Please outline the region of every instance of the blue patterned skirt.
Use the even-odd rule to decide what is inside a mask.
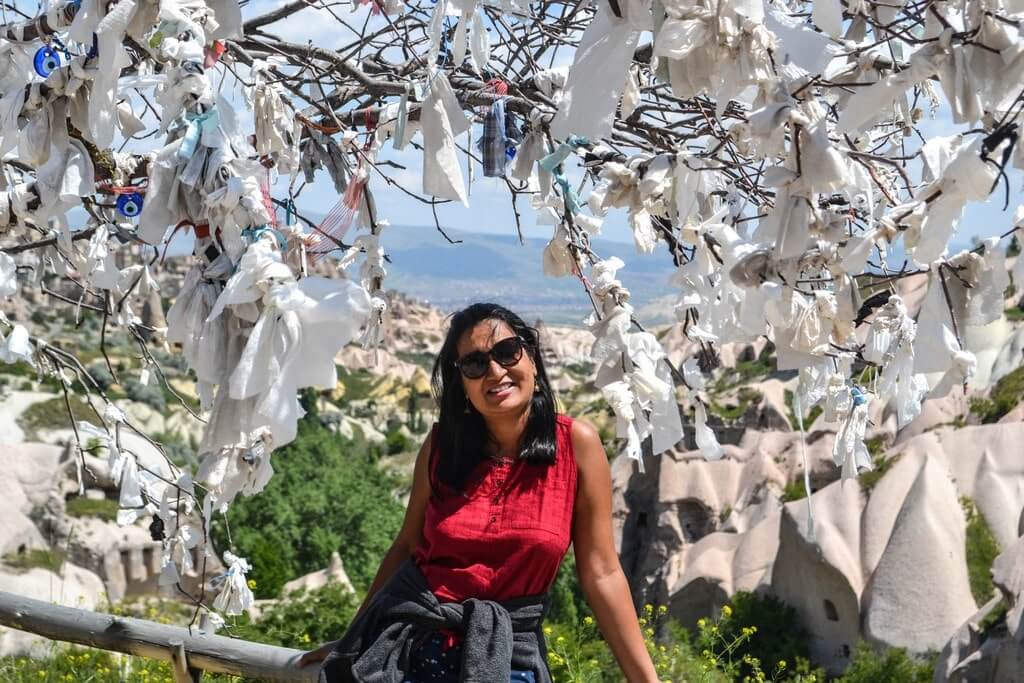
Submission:
[[[407,675],[404,683],[445,683],[459,680],[461,669],[462,649],[461,645],[455,645],[447,649],[443,647],[444,638],[441,633],[436,633],[412,655],[412,669]],[[511,670],[510,683],[536,683],[535,674],[531,671]]]

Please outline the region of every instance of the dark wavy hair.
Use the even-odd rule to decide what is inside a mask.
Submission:
[[[439,406],[437,480],[459,494],[465,490],[467,476],[477,464],[487,457],[489,433],[483,416],[469,404],[462,382],[460,372],[455,363],[458,358],[457,344],[460,338],[480,322],[489,320],[505,322],[525,343],[524,353],[529,353],[536,367],[536,383],[538,391],[534,393],[518,459],[534,463],[554,463],[556,450],[556,413],[554,397],[543,362],[538,331],[528,325],[517,315],[503,306],[492,303],[476,303],[452,315],[447,335],[433,366],[431,384],[434,397]]]

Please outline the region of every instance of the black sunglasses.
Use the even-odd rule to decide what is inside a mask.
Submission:
[[[488,352],[478,351],[470,352],[455,361],[455,365],[467,379],[478,379],[486,375],[491,358],[503,367],[511,367],[518,363],[522,357],[524,345],[524,340],[517,336],[505,339],[497,343]]]

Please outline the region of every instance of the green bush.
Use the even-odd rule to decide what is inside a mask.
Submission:
[[[881,479],[892,467],[899,459],[899,455],[895,455],[888,457],[880,455],[874,458],[873,465],[873,469],[858,476],[862,489],[869,494]]]
[[[255,622],[244,616],[239,617],[235,624],[229,623],[226,632],[233,636],[247,640],[285,647],[310,650],[326,642],[340,638],[347,628],[360,604],[360,599],[338,583],[332,582],[312,592],[302,591],[291,593],[286,599],[276,603],[265,610]]]
[[[403,517],[403,509],[392,494],[396,481],[370,461],[367,444],[349,441],[325,429],[312,412],[300,421],[297,439],[274,453],[275,475],[259,496],[236,498],[227,515],[235,553],[253,560],[254,568],[250,576],[257,582],[256,596],[263,598],[276,597],[285,581],[325,567],[333,551],[339,551],[352,583],[362,591],[370,584],[381,559],[395,538]],[[214,519],[212,531],[216,548],[228,549],[228,534],[222,517]]]
[[[187,441],[179,432],[157,432],[151,435],[154,441],[160,444],[168,458],[178,466],[189,465],[195,465],[199,462],[196,455],[199,444],[195,436],[190,434]]]
[[[396,428],[388,432],[386,436],[385,447],[387,454],[392,455],[408,451],[414,447],[412,442],[401,430]]]
[[[787,409],[787,417],[793,429],[797,429],[799,424],[794,406],[795,394],[790,390],[786,389],[784,392],[784,398]],[[815,405],[810,410],[803,420],[803,425],[805,429],[814,423],[823,411],[821,405]]]
[[[714,383],[712,389],[716,392],[721,392],[733,387],[751,383],[770,376],[776,371],[776,361],[773,355],[774,346],[769,343],[755,360],[742,360],[737,362],[734,368],[722,368],[721,375]]]
[[[997,422],[1019,404],[1024,398],[1024,365],[1000,378],[992,389],[988,398],[971,398],[970,403],[970,412],[978,417],[982,423],[988,424]]]
[[[724,405],[716,401],[712,400],[709,405],[710,412],[718,416],[727,422],[732,422],[738,420],[744,416],[751,405],[762,398],[762,394],[758,391],[749,387],[741,387],[737,394],[735,406],[732,403]]]
[[[96,517],[106,521],[111,522],[116,520],[119,507],[118,502],[110,499],[92,499],[82,496],[77,496],[66,501],[66,511],[69,516],[76,517]]]
[[[18,422],[26,434],[27,440],[31,440],[40,430],[71,429],[71,423],[63,395],[32,404],[18,417]],[[85,420],[96,423],[98,419],[95,413],[86,401],[75,395],[69,395],[69,401],[74,421]]]
[[[808,634],[795,609],[773,596],[739,591],[723,610],[723,618],[718,625],[721,638],[719,643],[731,643],[743,636],[746,629],[753,628],[756,635],[736,646],[731,653],[732,657],[743,662],[740,668],[742,675],[754,676],[753,668],[749,661],[744,660],[756,659],[766,672],[772,673],[780,661],[786,662],[785,668],[794,673],[812,673],[809,665]],[[723,650],[705,642],[704,647],[721,656]]]
[[[169,663],[140,657],[126,657],[117,662],[112,653],[100,649],[58,646],[54,644],[51,656],[45,659],[33,659],[25,657],[5,657],[0,660],[0,679],[6,683],[62,683],[77,682],[100,683],[173,683],[174,679]],[[244,680],[233,676],[214,674],[204,674],[202,680],[211,683],[229,683]]]
[[[577,623],[587,616],[593,616],[583,594],[578,580],[576,564],[574,554],[570,551],[565,557],[560,567],[550,591],[551,604],[547,618],[552,621],[568,624]]]
[[[995,593],[991,572],[992,564],[1000,552],[1000,547],[982,515],[978,513],[972,499],[962,496],[961,502],[967,521],[965,542],[966,556],[971,592],[977,604],[981,605],[988,601]]]
[[[919,662],[911,658],[904,649],[889,649],[881,654],[877,653],[866,643],[860,642],[857,647],[851,663],[837,683],[930,683],[934,676],[934,661]]]
[[[161,411],[165,410],[167,403],[163,389],[159,386],[144,384],[133,380],[129,380],[124,383],[125,392],[129,399],[145,404],[157,411]]]
[[[782,502],[791,502],[804,499],[807,494],[805,484],[802,478],[787,482],[783,490],[782,497]]]
[[[26,570],[34,568],[43,568],[55,573],[59,573],[66,557],[60,552],[55,550],[34,548],[21,552],[9,553],[3,557],[3,562],[12,568]]]
[[[86,369],[89,374],[98,385],[105,391],[114,383],[114,379],[105,362],[101,361],[90,364]]]

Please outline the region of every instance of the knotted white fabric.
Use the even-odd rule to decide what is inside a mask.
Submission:
[[[585,30],[576,51],[558,110],[550,125],[552,135],[558,139],[567,139],[572,134],[593,139],[610,136],[615,116],[615,110],[625,83],[628,69],[642,31],[650,29],[650,15],[643,2],[636,0],[625,0],[619,3],[623,10],[624,18],[614,16],[606,3],[601,2],[596,14]]]
[[[237,556],[229,551],[224,551],[224,561],[228,568],[224,578],[224,584],[220,592],[214,601],[213,606],[216,610],[221,611],[228,615],[238,615],[254,604],[254,597],[247,583],[246,574],[252,569],[246,559]]]
[[[468,206],[468,197],[459,163],[455,141],[456,137],[468,131],[471,127],[445,74],[439,70],[431,75],[429,92],[421,107],[421,123],[424,142],[423,192],[437,197],[458,201]]]

